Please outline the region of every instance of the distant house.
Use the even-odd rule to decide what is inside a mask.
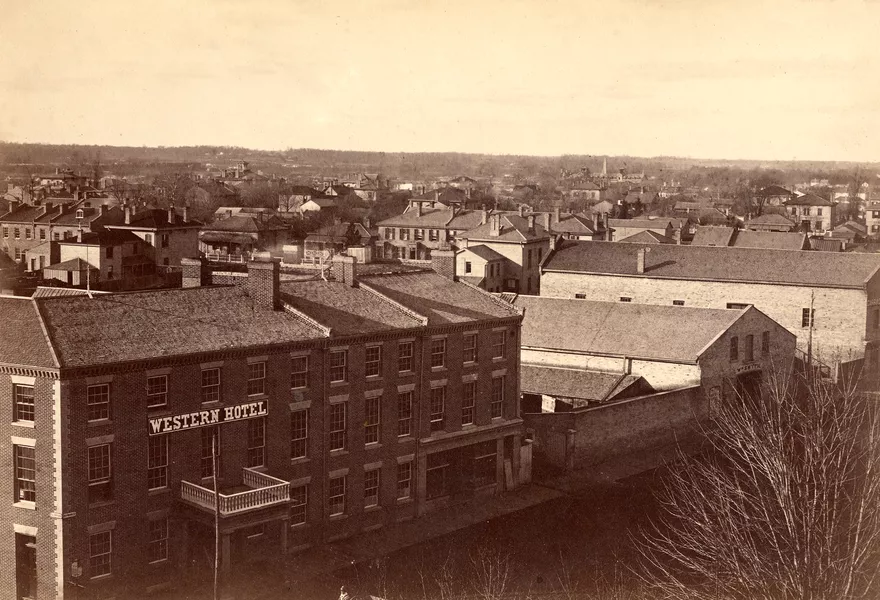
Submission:
[[[281,220],[274,216],[265,216],[261,214],[240,214],[217,221],[204,227],[198,237],[198,250],[208,256],[229,255],[246,258],[254,252],[280,250],[288,240],[288,228]]]
[[[793,192],[777,185],[769,185],[757,191],[755,195],[764,205],[773,206],[779,206],[783,205],[794,196]]]
[[[673,238],[676,230],[670,219],[664,218],[639,218],[637,219],[609,219],[609,225],[612,231],[611,241],[623,239],[644,231],[652,231],[667,238]]]
[[[581,214],[561,214],[558,210],[551,215],[547,214],[550,218],[549,229],[545,222],[545,227],[552,233],[565,239],[586,240],[602,240],[606,238],[605,218],[601,218],[597,212],[591,215]]]
[[[193,207],[235,206],[239,204],[240,196],[238,189],[213,180],[201,181],[189,187],[184,193],[184,199],[186,204]]]
[[[796,222],[799,228],[806,232],[831,230],[834,224],[835,210],[835,203],[812,193],[808,193],[801,196],[788,200],[784,204],[790,214],[790,218]]]
[[[871,200],[866,203],[865,210],[866,231],[868,236],[875,238],[880,236],[880,200]]]
[[[614,209],[614,204],[607,200],[603,200],[589,207],[589,212],[595,214],[604,215],[608,215],[612,213]]]
[[[330,254],[345,252],[351,245],[370,249],[367,258],[372,258],[372,251],[375,241],[375,236],[360,223],[339,223],[323,227],[306,237],[304,243],[304,259],[313,260],[323,252],[328,250]]]
[[[835,238],[820,236],[814,236],[809,238],[809,241],[811,249],[819,251],[834,252],[840,252],[845,250],[846,246],[846,240]]]
[[[774,213],[765,213],[763,215],[751,218],[745,222],[746,229],[753,231],[762,231],[785,232],[793,231],[797,225],[794,222],[782,215]]]
[[[393,216],[378,223],[379,233],[380,254],[387,259],[430,260],[432,251],[450,246],[455,246],[455,236],[488,222],[490,212],[486,210],[472,210],[461,208],[459,203],[449,207],[436,200],[430,200],[426,198],[414,198],[406,211],[399,215]],[[430,207],[430,202],[434,202],[434,207]]]
[[[332,197],[315,197],[301,203],[298,210],[302,214],[313,212],[331,212],[337,210],[337,200]]]
[[[157,266],[179,267],[183,258],[190,258],[198,254],[199,232],[203,223],[189,218],[187,206],[179,214],[173,206],[166,209],[147,209],[134,212],[127,206],[123,209],[124,217],[123,221],[105,225],[107,230],[128,231],[144,241],[147,247],[145,251],[147,257]]]
[[[624,243],[655,244],[676,244],[677,240],[671,237],[668,237],[651,230],[645,230],[640,232],[618,240],[619,242]]]
[[[130,231],[120,230],[105,230],[94,233],[88,233],[58,242],[59,252],[59,262],[45,267],[43,271],[43,278],[47,280],[54,279],[60,283],[77,287],[89,284],[97,289],[129,289],[159,286],[165,281],[157,273],[156,264],[151,257],[150,246],[141,238]],[[83,280],[84,273],[88,280]]]
[[[485,245],[479,244],[459,251],[456,255],[456,272],[460,281],[461,280],[491,292],[504,292],[504,281],[505,271],[510,269],[513,265],[505,267],[510,261],[506,257]]]
[[[565,194],[570,200],[582,200],[599,202],[601,199],[601,188],[596,184],[590,181],[585,181],[572,184]]]
[[[848,221],[835,227],[831,233],[831,237],[844,240],[848,243],[858,242],[864,239],[867,235],[867,230],[866,226],[854,221]]]
[[[325,197],[323,193],[308,186],[292,186],[280,192],[278,196],[278,212],[300,212],[303,204],[315,198]]]

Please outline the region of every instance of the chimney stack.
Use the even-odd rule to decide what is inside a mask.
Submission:
[[[173,225],[175,221],[175,212],[174,205],[170,204],[168,208],[167,215],[167,220],[169,224],[169,225]]]
[[[44,205],[44,211],[43,216],[47,215],[52,212],[54,208],[54,204],[51,202],[45,202]]]
[[[553,215],[553,223],[557,225],[560,221],[560,209],[559,207],[555,207]]]
[[[535,215],[533,214],[528,216],[528,232],[532,234],[536,233],[535,232]]]
[[[422,217],[422,203],[420,202],[416,202],[417,216],[418,217]]]
[[[280,294],[280,259],[268,258],[255,258],[248,263],[247,292],[256,306],[271,310],[277,310],[281,309]]]
[[[82,243],[83,239],[83,232],[82,227],[80,222],[80,224],[77,233],[77,241],[78,243]]]
[[[552,230],[551,225],[552,219],[550,213],[543,213],[544,219],[545,229],[549,232]]]
[[[438,249],[431,252],[432,269],[439,274],[449,279],[456,280],[456,260],[455,251],[450,249]]]
[[[125,224],[130,224],[131,222],[131,209],[129,205],[125,203],[124,208],[124,220]]]
[[[481,225],[485,225],[488,221],[488,212],[485,204],[482,205],[481,216]]]
[[[188,203],[185,203],[183,209],[183,220],[184,222],[188,222]]]
[[[521,217],[525,217],[526,207],[526,205],[525,204],[521,204],[519,207],[519,216]]]
[[[490,217],[490,236],[495,237],[500,236],[501,230],[501,226],[500,221],[501,217],[498,213]]]
[[[338,282],[343,283],[351,287],[357,287],[357,269],[356,265],[357,261],[356,257],[339,254],[332,256],[331,263],[331,273],[334,279]]]
[[[182,284],[183,288],[199,287],[203,285],[209,285],[211,282],[211,273],[205,260],[200,258],[181,258]]]
[[[107,203],[103,203],[100,207],[100,212],[101,216],[102,216],[106,215],[108,208],[108,207]]]
[[[649,250],[648,248],[640,248],[637,252],[637,273],[642,274],[645,272],[646,266],[646,255]]]
[[[603,213],[603,224],[605,231],[606,241],[613,241],[613,233],[609,223],[608,213]]]
[[[439,190],[435,189],[434,192],[434,200],[435,202],[439,202]]]
[[[599,214],[595,212],[594,212],[592,216],[593,226],[594,233],[598,231],[599,229]]]

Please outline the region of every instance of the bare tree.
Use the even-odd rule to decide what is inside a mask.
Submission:
[[[510,567],[511,559],[509,554],[491,547],[481,546],[473,551],[470,556],[473,572],[472,586],[476,597],[482,600],[500,600],[504,598],[510,582]]]
[[[669,468],[665,482],[659,494],[663,511],[644,541],[643,553],[650,576],[670,598],[801,600],[878,598],[877,579],[880,550],[880,413],[875,397],[808,378],[770,375],[755,395],[739,395],[713,408],[712,426],[707,432],[708,452],[696,457],[685,457]]]

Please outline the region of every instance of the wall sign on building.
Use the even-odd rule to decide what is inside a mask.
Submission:
[[[243,404],[198,411],[172,416],[153,418],[149,419],[149,435],[157,435],[194,428],[217,425],[228,422],[244,420],[268,415],[268,409],[266,401],[257,401]]]

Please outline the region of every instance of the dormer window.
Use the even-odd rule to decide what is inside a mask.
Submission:
[[[81,209],[77,209],[76,214],[76,219],[83,219],[84,217],[84,211]]]

